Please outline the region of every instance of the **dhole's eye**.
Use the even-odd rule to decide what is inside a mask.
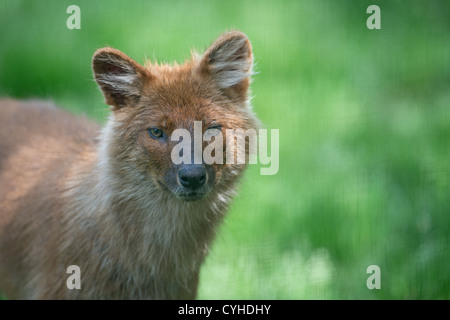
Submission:
[[[148,129],[148,132],[151,137],[155,139],[159,139],[159,138],[163,137],[163,133],[162,130],[161,130],[157,128],[152,128]]]
[[[214,136],[218,134],[221,130],[221,126],[219,125],[215,125],[210,127],[206,130],[207,135],[212,136]]]
[[[205,130],[204,137],[207,141],[209,141],[211,140],[213,136],[217,136],[221,131],[221,126],[219,125],[214,125]]]

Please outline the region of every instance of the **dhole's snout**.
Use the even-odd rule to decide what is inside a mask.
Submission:
[[[173,166],[171,171],[173,173],[166,176],[166,184],[177,197],[186,201],[194,201],[202,198],[207,195],[214,185],[215,181],[215,171],[212,166],[204,164],[182,164],[178,166]]]
[[[187,165],[183,165],[178,168],[177,175],[177,181],[180,186],[194,191],[205,185],[208,179],[208,173],[203,165],[194,165],[191,164]]]

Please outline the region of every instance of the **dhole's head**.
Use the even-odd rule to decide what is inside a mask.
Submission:
[[[244,168],[243,164],[227,164],[225,159],[211,163],[204,161],[202,152],[199,161],[194,161],[194,156],[198,154],[199,148],[195,146],[195,137],[210,136],[211,142],[217,139],[223,139],[222,154],[224,159],[227,153],[226,129],[257,129],[258,121],[253,114],[249,105],[249,87],[252,70],[252,49],[249,41],[243,33],[235,31],[220,36],[202,55],[193,54],[190,60],[181,65],[160,65],[150,62],[140,65],[120,51],[110,48],[99,49],[93,56],[93,68],[96,80],[102,90],[107,102],[112,108],[112,115],[109,125],[109,158],[114,164],[115,173],[119,175],[132,175],[138,179],[151,180],[155,186],[181,200],[190,201],[201,199],[214,192],[218,193],[230,187]],[[180,137],[174,139],[174,131],[181,128],[190,133],[189,149],[179,149]],[[183,161],[174,161],[173,155],[175,146],[179,156]],[[200,141],[201,152],[210,142]]]

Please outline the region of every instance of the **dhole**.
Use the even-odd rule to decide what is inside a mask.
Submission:
[[[243,129],[258,128],[259,124],[249,105],[249,85],[252,72],[252,49],[248,39],[242,32],[232,31],[221,36],[201,55],[193,53],[191,59],[182,65],[147,63],[142,66],[117,49],[103,48],[95,52],[92,65],[95,78],[112,110],[106,126],[100,131],[97,125],[83,118],[75,117],[48,103],[33,101],[0,100],[0,291],[11,299],[190,299],[196,297],[200,268],[219,224],[223,218],[245,166],[241,164],[175,164],[171,159],[171,150],[176,143],[169,138],[177,127],[192,131],[194,121],[201,121],[203,130]],[[66,269],[72,265],[80,266],[81,289],[69,289],[66,283],[69,276]]]

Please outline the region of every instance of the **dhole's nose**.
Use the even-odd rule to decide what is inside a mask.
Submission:
[[[207,179],[207,173],[205,167],[202,165],[189,165],[184,165],[178,169],[178,183],[182,186],[194,190],[199,188],[205,184]]]

